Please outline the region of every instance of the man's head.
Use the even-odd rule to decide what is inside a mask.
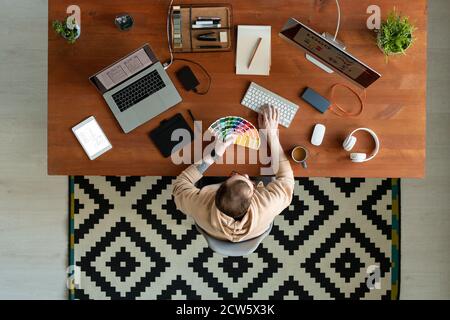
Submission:
[[[248,211],[254,191],[254,185],[247,175],[241,175],[234,172],[231,177],[220,186],[216,194],[215,201],[217,207],[220,211],[233,218],[238,219],[242,218]]]

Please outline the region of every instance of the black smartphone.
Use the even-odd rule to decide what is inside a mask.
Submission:
[[[331,105],[330,101],[329,101],[312,89],[311,88],[307,88],[303,93],[301,97],[304,100],[320,112],[325,113]]]

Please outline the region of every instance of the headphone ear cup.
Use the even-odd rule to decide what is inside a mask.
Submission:
[[[367,155],[364,153],[351,153],[350,156],[350,160],[351,158],[352,162],[359,163],[363,162],[367,159]]]
[[[353,136],[351,135],[347,137],[343,143],[343,146],[344,150],[349,151],[351,151],[355,145],[357,141],[357,139]]]

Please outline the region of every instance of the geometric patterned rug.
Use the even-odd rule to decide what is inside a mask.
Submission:
[[[246,257],[222,257],[208,248],[204,239],[197,231],[192,220],[176,210],[172,195],[173,177],[77,177],[70,177],[70,265],[75,267],[78,279],[76,285],[69,293],[70,299],[234,299],[250,300],[285,299],[362,299],[367,300],[398,299],[399,292],[400,248],[400,179],[316,179],[304,178],[296,179],[293,202],[275,221],[270,234],[253,254]],[[376,269],[380,286],[370,289],[367,283],[369,267]]]

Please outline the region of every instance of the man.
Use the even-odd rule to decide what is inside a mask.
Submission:
[[[177,208],[187,215],[191,216],[200,227],[211,236],[220,240],[227,240],[233,242],[239,242],[255,238],[262,234],[269,228],[275,217],[281,213],[291,203],[294,186],[294,178],[292,168],[280,144],[277,131],[279,116],[278,110],[270,106],[266,106],[258,118],[260,129],[267,129],[267,140],[272,153],[272,159],[279,158],[279,164],[275,179],[266,186],[261,183],[255,185],[248,176],[234,173],[226,181],[219,185],[210,185],[198,190],[196,183],[200,180],[207,169],[217,159],[223,156],[227,147],[233,144],[234,140],[229,140],[223,143],[218,142],[212,155],[205,156],[201,162],[190,166],[177,178],[174,184],[173,195]]]

